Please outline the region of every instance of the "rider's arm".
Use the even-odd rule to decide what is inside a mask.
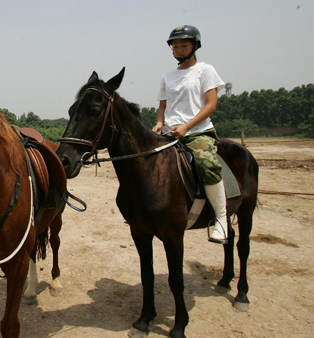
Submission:
[[[159,104],[159,107],[157,113],[157,122],[155,126],[153,127],[153,131],[159,134],[161,133],[163,127],[164,121],[164,114],[166,107],[166,100],[161,100]]]
[[[171,131],[173,135],[177,138],[180,138],[185,136],[188,131],[212,115],[216,109],[217,103],[217,90],[216,88],[206,92],[204,95],[205,102],[204,106],[198,113],[195,117],[185,124],[174,127]]]

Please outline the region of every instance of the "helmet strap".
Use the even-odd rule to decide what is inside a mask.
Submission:
[[[174,57],[179,61],[178,65],[180,65],[191,58],[195,53],[197,49],[194,48],[192,52],[186,57]]]

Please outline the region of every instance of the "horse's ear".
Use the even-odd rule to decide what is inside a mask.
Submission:
[[[106,83],[113,91],[117,90],[120,86],[124,76],[125,71],[125,67],[123,67],[121,71],[117,75],[112,78],[107,82]]]
[[[98,75],[94,70],[88,81],[88,84],[92,85],[93,84],[94,84],[99,81],[99,79]]]

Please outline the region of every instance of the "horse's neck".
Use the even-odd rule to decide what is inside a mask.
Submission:
[[[129,110],[119,114],[120,119],[117,127],[119,131],[117,140],[108,149],[110,157],[117,157],[134,154],[139,154],[146,151],[154,149],[158,146],[158,136],[153,133],[144,127],[137,117]],[[125,160],[121,160],[113,162],[120,183],[128,184],[132,180],[136,180],[141,177],[143,172],[147,171],[148,167],[152,170],[151,163],[145,162],[141,156],[127,161],[127,166]]]
[[[119,111],[118,136],[117,141],[109,148],[109,152],[111,156],[121,156],[143,152],[155,148],[158,143],[158,139],[156,135],[143,126],[143,125],[135,115],[127,108],[120,112]]]
[[[2,168],[10,172],[12,171],[16,173],[19,173],[24,158],[24,154],[20,142],[17,138],[11,126],[4,122],[0,120],[0,129],[2,132],[0,139],[0,154],[1,164]]]

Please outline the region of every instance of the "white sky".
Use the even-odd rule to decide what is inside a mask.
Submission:
[[[212,64],[225,82],[232,82],[234,95],[246,91],[269,89],[278,90],[281,86],[289,90],[301,85],[314,82],[314,0],[115,0],[0,0],[0,108],[5,108],[19,116],[23,113],[33,112],[42,118],[52,119],[66,116],[77,92],[94,70],[106,81],[126,67],[125,77],[118,92],[129,101],[137,103],[142,107],[158,107],[156,100],[161,74],[177,65],[166,42],[171,30],[182,24],[192,24],[200,30],[202,37],[202,48],[197,52],[198,60]]]

